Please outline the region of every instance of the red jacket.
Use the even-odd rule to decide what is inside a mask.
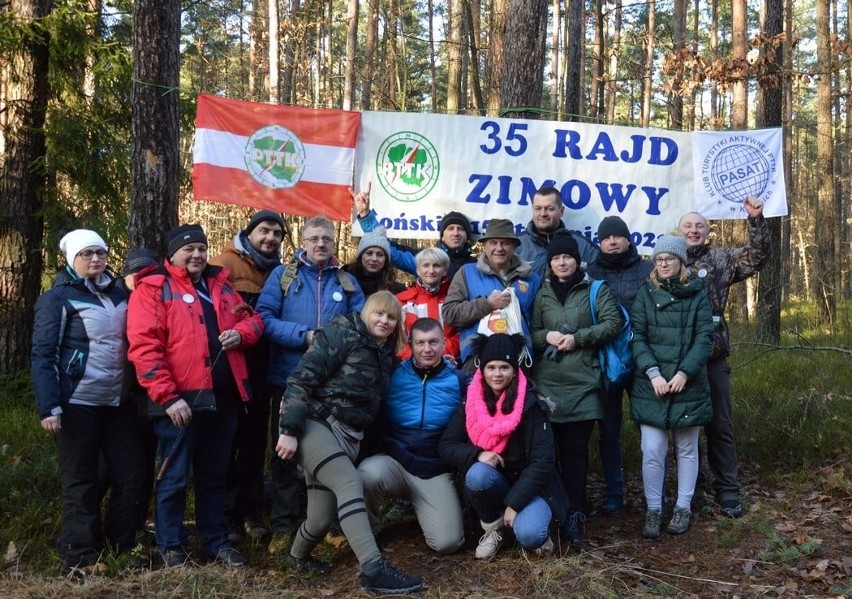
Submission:
[[[128,312],[127,331],[130,346],[128,356],[136,369],[138,380],[153,401],[165,409],[183,397],[191,406],[214,406],[211,369],[214,357],[210,357],[206,327],[203,321],[199,298],[185,268],[177,268],[167,262],[136,279],[136,290],[131,295]],[[239,348],[226,351],[219,359],[227,358],[243,402],[249,401],[250,395],[244,349],[254,344],[262,337],[263,325],[260,316],[252,311],[237,310],[234,314],[233,309],[244,302],[228,279],[228,271],[219,267],[208,266],[203,275],[208,285],[216,311],[219,331],[233,329],[240,333],[243,342]]]
[[[410,335],[411,326],[420,318],[427,317],[436,319],[444,325],[445,345],[444,354],[453,356],[457,361],[460,357],[459,336],[458,330],[454,326],[445,325],[441,316],[441,307],[445,300],[450,283],[449,278],[445,277],[436,291],[432,292],[423,286],[419,280],[412,286],[397,294],[397,298],[402,306],[406,332]],[[410,346],[406,346],[404,350],[399,354],[401,359],[406,359],[411,356]]]

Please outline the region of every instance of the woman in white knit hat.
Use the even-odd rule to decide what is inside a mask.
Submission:
[[[54,286],[39,298],[36,305],[31,360],[31,374],[42,429],[54,436],[57,444],[62,492],[62,530],[58,546],[63,574],[95,565],[106,547],[121,551],[134,547],[142,477],[142,442],[135,407],[122,393],[127,347],[126,336],[127,291],[107,269],[108,249],[100,234],[86,229],[77,229],[65,235],[59,244],[68,264],[56,276]],[[100,505],[103,494],[99,482],[99,462],[103,455],[110,492],[103,522]]]

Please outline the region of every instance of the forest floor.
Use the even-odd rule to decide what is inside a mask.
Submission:
[[[404,571],[423,577],[424,589],[415,597],[432,598],[469,597],[660,597],[852,597],[852,513],[849,496],[830,484],[816,485],[812,481],[848,480],[848,468],[844,461],[809,474],[806,482],[794,474],[773,478],[771,485],[756,472],[744,472],[746,514],[738,521],[722,517],[706,494],[700,491],[694,506],[694,523],[689,532],[676,538],[665,533],[658,541],[641,539],[644,511],[640,479],[629,478],[626,508],[613,517],[593,513],[586,525],[583,552],[560,552],[546,558],[526,554],[516,547],[506,547],[491,562],[473,559],[474,538],[456,555],[442,556],[428,550],[415,520],[410,518],[386,526],[378,538],[385,555]],[[356,562],[342,537],[336,545],[324,543],[320,552],[336,564],[330,574],[314,577],[290,570],[267,554],[265,544],[246,541],[241,545],[253,566],[237,571],[209,565],[170,571],[105,564],[103,573],[82,579],[29,573],[23,559],[15,561],[6,548],[6,568],[0,577],[1,597],[332,597],[369,596],[359,589]],[[601,503],[602,483],[593,478],[589,486],[592,505]]]

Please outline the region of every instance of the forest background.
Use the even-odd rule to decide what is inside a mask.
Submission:
[[[852,244],[852,44],[850,44],[850,0],[0,0],[0,594],[5,596],[310,596],[352,593],[351,556],[345,550],[337,556],[351,569],[337,568],[332,579],[308,582],[282,570],[261,547],[246,547],[254,565],[246,574],[223,575],[212,567],[178,575],[127,577],[122,588],[112,578],[74,590],[64,580],[45,582],[55,560],[52,544],[60,526],[55,451],[37,425],[27,373],[34,302],[62,263],[57,240],[71,228],[94,227],[109,241],[113,268],[132,246],[164,250],[166,232],[178,222],[202,222],[214,256],[246,221],[251,209],[193,201],[190,174],[195,100],[199,91],[254,101],[360,110],[426,111],[456,114],[499,115],[692,131],[782,127],[789,217],[769,219],[773,248],[767,267],[747,284],[733,286],[728,318],[734,332],[734,403],[749,515],[738,522],[718,518],[710,502],[702,510],[697,527],[676,541],[653,546],[638,540],[642,509],[635,430],[625,427],[625,460],[631,497],[624,519],[591,521],[587,553],[550,562],[525,562],[513,552],[509,558],[471,569],[465,553],[443,560],[426,558],[421,538],[406,527],[383,539],[403,565],[430,569],[428,596],[852,596],[852,483],[848,467],[852,415],[850,244]],[[740,245],[746,242],[743,222],[714,222],[713,244]],[[353,256],[348,223],[337,223],[338,252],[344,261]],[[106,560],[109,575],[126,572],[127,562]],[[297,235],[302,218],[287,217]]]
[[[729,316],[734,322],[754,316],[761,340],[779,343],[781,306],[792,299],[814,304],[819,325],[836,331],[838,302],[850,297],[852,126],[852,51],[849,0],[666,1],[581,0],[202,0],[0,0],[0,370],[11,374],[27,368],[33,305],[58,263],[57,240],[71,228],[86,226],[99,230],[110,242],[114,267],[130,246],[164,247],[164,234],[178,222],[200,221],[209,230],[214,255],[243,223],[250,210],[193,201],[189,175],[196,94],[204,92],[251,100],[316,107],[496,115],[688,130],[713,130],[782,127],[790,217],[770,219],[775,251],[760,277],[735,288]],[[715,224],[715,243],[743,243],[744,223],[724,221]],[[349,258],[349,223],[339,223],[340,257]]]

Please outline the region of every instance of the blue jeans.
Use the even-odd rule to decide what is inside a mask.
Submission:
[[[195,515],[197,529],[203,540],[205,554],[209,557],[215,556],[219,550],[230,546],[225,518],[225,505],[226,485],[232,445],[237,423],[237,410],[230,406],[222,406],[216,411],[194,412],[190,424],[174,450],[179,431],[168,416],[154,418],[154,430],[159,439],[161,461],[172,452],[170,465],[156,489],[156,506],[155,529],[157,546],[162,551],[184,548],[187,544],[188,538],[183,525],[186,502],[187,483],[190,467],[192,467],[195,493]]]
[[[624,497],[624,481],[622,469],[622,447],[621,443],[623,399],[624,385],[612,385],[603,395],[605,401],[604,406],[605,412],[604,417],[600,424],[600,436],[599,449],[606,486],[606,495]]]
[[[503,517],[505,507],[503,500],[511,488],[510,482],[503,473],[489,465],[477,461],[468,470],[465,477],[465,494],[482,522],[489,523]],[[512,529],[517,540],[524,549],[530,550],[538,548],[547,540],[552,513],[550,506],[542,497],[537,496],[517,513]]]

